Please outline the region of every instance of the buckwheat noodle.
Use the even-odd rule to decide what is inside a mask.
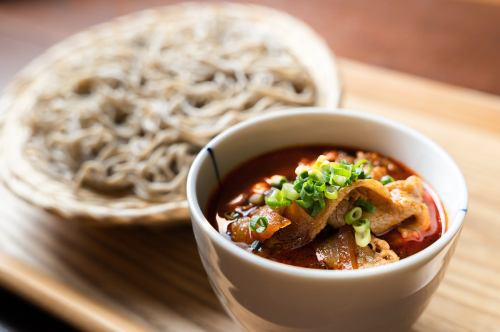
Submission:
[[[201,147],[222,130],[240,121],[263,112],[289,106],[301,106],[314,105],[316,100],[314,85],[307,72],[288,50],[264,31],[248,22],[217,16],[193,22],[175,22],[146,26],[140,31],[124,33],[120,36],[96,41],[91,48],[80,50],[57,65],[52,76],[27,117],[32,133],[25,152],[36,167],[58,179],[70,182],[76,190],[85,188],[101,194],[132,194],[148,202],[185,200],[185,181],[190,164]]]

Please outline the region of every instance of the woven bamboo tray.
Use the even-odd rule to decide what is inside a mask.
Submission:
[[[25,143],[29,137],[29,131],[22,118],[31,108],[40,92],[50,80],[49,74],[58,64],[83,48],[91,47],[103,40],[113,41],[144,27],[160,22],[190,21],[211,14],[222,15],[248,21],[257,26],[265,27],[290,50],[311,75],[317,89],[317,105],[333,108],[337,106],[340,96],[340,88],[336,67],[333,56],[324,42],[310,28],[300,21],[284,13],[261,6],[236,4],[204,4],[188,3],[143,11],[102,24],[80,33],[54,46],[26,67],[7,88],[0,100],[0,113],[6,113],[3,135],[1,140],[2,154],[0,169],[0,176],[7,187],[17,195],[30,203],[68,219],[91,221],[102,225],[109,224],[158,224],[188,219],[187,201],[156,203],[149,203],[132,196],[121,198],[110,198],[85,189],[75,192],[70,184],[58,181],[35,168],[27,159],[23,153]]]

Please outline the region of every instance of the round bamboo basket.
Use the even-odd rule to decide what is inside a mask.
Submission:
[[[201,16],[211,14],[224,15],[247,21],[266,28],[285,45],[310,74],[316,87],[317,105],[334,109],[338,105],[340,97],[340,85],[336,66],[333,55],[323,40],[304,23],[282,12],[261,6],[242,4],[207,4],[190,3],[151,9],[121,17],[81,32],[53,46],[23,69],[5,90],[0,100],[0,111],[3,128],[1,139],[0,177],[7,188],[27,202],[68,219],[84,220],[89,223],[108,225],[153,224],[169,223],[189,219],[187,200],[172,202],[150,203],[131,195],[126,197],[114,198],[81,188],[77,193],[70,184],[57,180],[34,167],[23,153],[25,144],[30,136],[30,131],[24,123],[23,115],[29,112],[49,78],[47,74],[72,54],[82,49],[91,47],[101,40],[112,40],[157,22],[168,22],[173,25],[177,21],[195,20]]]

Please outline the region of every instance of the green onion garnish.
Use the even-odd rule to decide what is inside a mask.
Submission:
[[[293,184],[289,183],[284,183],[282,187],[282,191],[283,191],[286,198],[290,200],[295,200],[299,198],[300,196],[300,195],[294,188]]]
[[[384,185],[388,184],[395,181],[391,176],[387,175],[383,176],[380,180],[380,182]]]
[[[263,216],[253,216],[249,224],[250,229],[255,232],[258,233],[263,233],[266,229],[268,225],[268,221],[267,217]]]
[[[372,213],[376,211],[376,207],[373,204],[366,200],[362,199],[358,199],[354,204],[356,206],[361,207],[363,211],[370,213]]]
[[[312,209],[311,213],[310,211],[311,216],[315,216],[320,212],[323,207],[320,205],[313,205]]]
[[[354,224],[354,222],[360,219],[362,215],[362,209],[359,207],[354,207],[344,215],[344,221],[347,222],[345,223],[350,225]]]
[[[356,221],[353,225],[353,226],[355,233],[355,240],[357,245],[361,247],[364,247],[370,243],[371,239],[371,233],[370,228],[371,222],[367,219],[361,219]]]
[[[276,188],[281,189],[282,185],[288,181],[286,177],[281,175],[273,175],[268,181],[269,185]]]
[[[260,249],[261,245],[260,241],[257,240],[251,243],[250,247],[252,251],[256,251]]]
[[[338,197],[338,192],[337,187],[328,185],[330,186],[328,186],[326,187],[325,192],[325,196],[326,198],[331,200],[339,198]]]
[[[354,164],[354,168],[358,168],[364,165],[365,164],[371,165],[371,164],[368,160],[364,159],[358,161]]]
[[[309,177],[316,181],[321,182],[325,182],[325,177],[321,171],[318,169],[314,169],[314,168],[308,171],[308,173]]]
[[[338,175],[342,176],[346,178],[350,178],[352,171],[352,165],[342,163],[340,164],[334,164],[331,168],[331,170],[334,175]]]
[[[303,177],[303,176],[307,177],[308,176],[307,172],[308,174],[309,167],[305,165],[299,165],[295,170],[296,175],[299,177]]]
[[[274,209],[290,205],[291,204],[291,200],[287,198],[285,192],[282,190],[274,189],[272,193],[267,197],[265,199],[265,203],[270,207]]]
[[[367,219],[358,219],[360,220],[356,220],[352,225],[355,231],[355,232],[362,233],[369,231],[370,229],[371,222]]]
[[[339,186],[344,186],[346,183],[348,179],[347,177],[340,175],[333,175],[332,177],[333,181],[332,185],[335,184]]]
[[[311,200],[304,200],[300,199],[295,202],[299,205],[299,206],[307,210],[309,210],[313,205],[313,201]]]
[[[296,201],[298,205],[307,210],[310,215],[314,216],[320,212],[326,205],[325,199],[333,200],[338,198],[338,191],[342,188],[347,186],[360,179],[368,178],[369,176],[364,170],[363,166],[368,162],[365,160],[360,160],[353,165],[345,161],[335,162],[330,162],[325,155],[320,155],[312,166],[306,165],[300,165],[295,169],[296,178],[292,184],[287,182],[285,177],[281,176],[273,176],[269,182],[273,187],[280,189],[275,189],[265,200],[266,204],[272,208],[277,208],[289,205],[292,201]]]
[[[325,155],[320,155],[315,162],[313,166],[313,168],[320,169],[324,166],[329,166],[330,164],[330,163]]]
[[[355,240],[356,244],[360,247],[364,247],[368,245],[370,243],[371,239],[371,234],[370,232],[366,232],[364,233],[355,233]]]

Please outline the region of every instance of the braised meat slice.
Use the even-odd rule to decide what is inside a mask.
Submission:
[[[248,216],[239,218],[232,222],[228,227],[228,232],[230,235],[233,242],[243,242],[249,244],[256,240],[263,241],[270,238],[279,230],[291,224],[290,220],[280,214],[281,210],[274,210],[269,207],[264,205],[253,210]],[[261,234],[251,230],[250,225],[251,219],[256,216],[266,218],[268,225]]]
[[[399,260],[399,258],[395,252],[391,250],[389,244],[385,241],[376,237],[372,237],[370,244],[364,247],[360,247],[356,245],[352,228],[348,226],[342,226],[336,233],[319,243],[316,248],[316,256],[318,261],[326,265],[329,269],[344,270],[360,269],[387,264]]]
[[[350,270],[358,268],[357,251],[357,247],[352,229],[350,226],[343,226],[335,234],[321,242],[316,248],[316,256],[319,262],[321,262],[331,269],[343,270],[347,269]]]
[[[368,246],[362,247],[356,246],[356,252],[358,268],[366,268],[376,266],[383,265],[400,260],[398,256],[393,250],[391,250],[389,245],[386,241],[373,236],[372,236],[370,244]]]
[[[426,204],[422,202],[424,189],[422,180],[416,176],[410,176],[405,180],[395,181],[384,186],[379,181],[371,179],[358,180],[351,185],[339,190],[337,199],[327,200],[326,205],[315,217],[311,217],[308,213],[295,203],[283,208],[282,215],[292,223],[287,227],[282,227],[269,239],[264,243],[266,247],[276,251],[296,249],[311,242],[328,223],[335,228],[339,228],[345,225],[344,216],[347,211],[352,208],[358,199],[369,200],[376,208],[374,212],[367,213],[366,217],[371,221],[371,230],[376,236],[385,233],[402,222],[413,217],[415,221],[405,227],[424,230],[430,226],[430,219]]]
[[[416,176],[411,176],[404,180],[395,181],[384,186],[378,181],[370,179],[366,180],[359,180],[351,186],[341,190],[342,196],[338,195],[341,201],[334,205],[329,202],[326,209],[333,209],[327,222],[334,227],[339,227],[345,224],[343,217],[346,211],[353,207],[356,201],[360,199],[370,201],[377,209],[373,212],[366,215],[371,220],[371,230],[374,234],[379,235],[387,232],[395,226],[408,219],[414,217],[414,223],[409,224],[407,228],[426,230],[430,224],[430,219],[427,207],[423,200],[424,189],[422,180]]]

